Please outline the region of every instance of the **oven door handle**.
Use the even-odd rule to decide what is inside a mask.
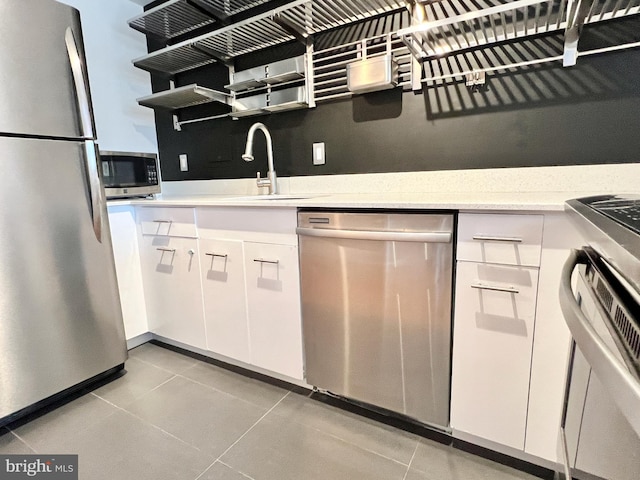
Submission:
[[[635,431],[640,435],[640,383],[630,373],[625,365],[621,364],[597,333],[583,312],[574,295],[571,286],[572,273],[578,264],[585,264],[589,261],[584,251],[572,250],[564,266],[561,278],[559,299],[563,315],[573,338],[582,353],[605,387],[607,387],[616,403]]]

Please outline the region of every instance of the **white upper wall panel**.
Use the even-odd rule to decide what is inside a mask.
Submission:
[[[77,8],[81,13],[84,40],[99,143],[102,150],[145,152],[157,153],[157,142],[154,117],[153,112],[137,104],[136,99],[151,94],[151,86],[149,74],[134,67],[131,60],[147,53],[145,36],[129,27],[127,21],[142,12],[141,1],[134,3],[130,0],[57,0]]]

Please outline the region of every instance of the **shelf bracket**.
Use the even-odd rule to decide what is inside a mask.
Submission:
[[[595,0],[569,0],[567,11],[567,25],[565,31],[563,62],[563,67],[573,66],[577,63],[578,53],[578,45],[581,33],[586,19],[595,3]]]
[[[232,65],[232,61],[229,56],[222,54],[222,53],[207,47],[202,46],[197,43],[194,43],[190,45],[193,49],[198,51],[213,58],[228,67]]]
[[[288,33],[292,35],[299,42],[305,44],[307,43],[307,39],[310,37],[308,33],[301,31],[292,23],[281,15],[280,14],[276,14],[272,17],[272,21],[278,25],[282,28]]]
[[[421,62],[419,61],[412,55],[411,62],[411,88],[414,92],[421,91],[422,89],[423,66]]]
[[[174,130],[179,132],[180,131],[182,130],[180,122],[177,115],[173,113],[172,118],[173,126]]]
[[[200,12],[209,16],[213,17],[217,23],[221,26],[225,26],[229,25],[229,15],[221,11],[214,8],[210,5],[205,4],[201,3],[197,0],[186,0],[189,5]]]
[[[482,86],[486,84],[486,72],[481,70],[476,70],[465,74],[465,84],[472,92],[479,91]]]

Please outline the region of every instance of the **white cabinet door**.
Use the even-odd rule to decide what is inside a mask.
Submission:
[[[455,305],[452,378],[451,421],[452,428],[521,450],[524,448],[527,413],[538,274],[538,269],[467,262],[458,262]]]
[[[130,339],[148,332],[149,330],[145,305],[136,222],[135,221],[134,208],[130,206],[109,206],[108,210],[118,285],[124,323],[126,338]]]
[[[245,261],[248,311],[251,353],[251,364],[298,379],[303,379],[302,331],[301,331],[299,269],[298,264],[298,249],[294,246],[245,242]]]
[[[206,330],[207,348],[211,351],[246,363],[250,362],[245,286],[243,245],[242,241],[226,240],[215,240],[199,239],[202,284]]]
[[[145,297],[150,330],[155,334],[192,346],[203,349],[206,347],[198,250],[197,239],[162,236],[151,236],[143,235],[140,249]]]

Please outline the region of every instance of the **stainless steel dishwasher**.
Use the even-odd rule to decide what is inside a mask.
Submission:
[[[400,213],[365,213],[302,211],[297,216],[301,266],[301,290],[306,379],[309,384],[337,395],[399,413],[430,425],[447,428],[449,423],[452,280],[454,214]]]

